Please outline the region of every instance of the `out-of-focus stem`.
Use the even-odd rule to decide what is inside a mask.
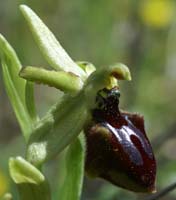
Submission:
[[[159,192],[158,192],[155,194],[147,197],[143,200],[157,200],[166,195],[170,192],[174,190],[175,188],[176,190],[176,182],[174,183],[173,183],[165,188]]]

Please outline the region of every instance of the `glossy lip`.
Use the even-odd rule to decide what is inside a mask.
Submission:
[[[118,107],[120,94],[115,87],[113,90],[102,89],[105,94],[102,96],[99,92],[96,100],[97,102],[97,107],[92,112],[92,118],[93,122],[87,130],[87,134],[86,134],[88,143],[87,154],[87,158],[86,162],[88,167],[87,168],[88,171],[94,171],[94,174],[105,179],[118,186],[137,192],[147,192],[152,193],[156,192],[155,184],[156,168],[156,162],[152,150],[150,143],[146,135],[144,125],[144,121],[143,117],[139,115],[126,112],[120,112]],[[120,174],[124,174],[124,180],[122,178]],[[92,167],[91,165],[92,161],[94,163]]]
[[[130,140],[130,136],[126,135],[130,142],[128,148],[129,146],[129,151],[125,153],[123,149],[124,145],[124,138],[121,138],[118,133],[114,134],[115,129],[113,131],[108,128],[110,125],[106,126],[107,122],[105,123],[95,124],[91,129],[91,133],[88,137],[88,146],[87,153],[88,151],[87,164],[87,171],[94,171],[95,177],[97,172],[98,177],[101,177],[109,181],[115,185],[137,192],[144,192],[153,193],[156,191],[155,186],[155,163],[153,159],[149,166],[150,168],[147,167],[141,163],[138,166],[136,163],[137,158],[136,157],[136,153],[131,153],[131,144],[133,147],[133,143]],[[110,171],[112,170],[118,174],[126,174],[125,178],[122,177],[118,175],[111,174]],[[149,178],[147,182],[141,178],[144,172]],[[118,141],[120,143],[121,140],[121,145],[117,146]],[[105,150],[100,149],[100,146],[107,144],[101,148]],[[150,170],[152,169],[151,176],[146,174],[150,174]],[[137,180],[134,175],[134,174],[137,174]],[[133,154],[133,156],[129,158],[128,156]],[[91,166],[93,162],[95,166]],[[101,174],[101,170],[103,170],[103,174]],[[126,183],[124,183],[124,180],[126,180]],[[122,178],[124,179],[121,183]],[[122,131],[122,136],[124,135]],[[91,147],[89,146],[91,142]],[[96,168],[98,170],[96,173]],[[101,160],[98,159],[101,157]],[[136,150],[138,151],[135,146]]]
[[[137,149],[132,143],[130,136],[133,135],[135,135],[138,139],[138,137],[135,132],[128,128],[128,126],[122,126],[120,129],[120,131],[116,131],[118,130],[110,125],[111,124],[106,123],[106,128],[107,126],[109,130],[114,134],[118,141],[123,147],[124,145],[124,150],[129,156],[132,163],[133,161],[135,165],[142,165],[143,163],[142,157],[141,156]]]
[[[152,187],[153,187],[155,174],[156,173],[155,166],[155,161],[150,144],[144,135],[136,128],[134,130],[133,126],[129,126],[125,125],[120,127],[121,128],[115,128],[111,126],[111,125],[107,123],[102,123],[109,129],[110,133],[112,136],[112,140],[110,140],[110,142],[114,147],[112,148],[118,148],[118,154],[123,158],[121,163],[125,168],[125,165],[129,167],[128,172],[131,171],[131,176],[133,176],[132,174],[138,174],[137,178],[136,175],[133,177],[137,180],[136,181],[142,184],[146,185],[146,188],[151,186]]]

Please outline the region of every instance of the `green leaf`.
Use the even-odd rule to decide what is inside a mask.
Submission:
[[[85,98],[81,91],[77,96],[73,97],[69,95],[65,95],[60,103],[45,117],[41,120],[40,124],[33,133],[30,138],[27,150],[27,159],[36,166],[40,166],[43,163],[57,155],[60,152],[70,143],[75,139],[82,130],[83,126],[87,119],[87,110]]]
[[[49,200],[51,199],[50,195],[50,191],[48,185],[48,184],[43,174],[36,168],[31,164],[25,160],[21,157],[18,157],[14,158],[10,158],[9,163],[9,167],[11,176],[14,181],[17,185],[18,191],[19,189],[20,199],[23,200]]]
[[[26,82],[25,93],[25,101],[28,113],[34,125],[38,120],[39,120],[39,118],[36,112],[34,97],[34,84],[32,82],[28,81]]]
[[[60,192],[59,196],[61,200],[79,200],[81,196],[82,187],[84,174],[84,169],[85,145],[85,140],[84,135],[85,134],[81,133],[78,138],[75,139],[70,145],[67,151],[66,157],[66,161],[65,165],[66,169],[66,175],[62,186]]]
[[[47,84],[48,85],[54,87],[63,91],[66,92],[74,93],[77,92],[82,89],[83,85],[83,83],[81,79],[77,76],[72,73],[61,71],[51,71],[41,68],[33,67],[29,66],[24,68],[20,71],[20,76],[30,81],[33,81],[37,83]]]
[[[32,125],[30,117],[28,114],[25,103],[25,93],[26,81],[19,77],[18,74],[21,68],[21,65],[19,60],[15,52],[8,42],[5,39],[1,34],[0,36],[0,55],[2,66],[3,77],[6,90],[15,113],[23,133],[26,139],[28,138],[30,133],[32,129]]]
[[[72,60],[62,47],[55,37],[48,28],[42,21],[30,8],[25,5],[21,5],[20,8],[26,20],[27,21],[35,39],[41,51],[48,62],[55,70],[62,70],[66,72],[71,72],[79,76],[84,79],[86,76],[85,72]]]

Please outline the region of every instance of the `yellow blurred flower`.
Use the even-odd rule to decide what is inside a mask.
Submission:
[[[8,189],[8,181],[4,174],[3,174],[1,170],[0,171],[0,198],[3,194],[4,196],[5,191],[6,193]]]
[[[171,22],[173,14],[173,2],[169,0],[147,0],[143,1],[140,7],[140,12],[139,10],[142,20],[146,25],[158,28],[162,28],[166,26]]]

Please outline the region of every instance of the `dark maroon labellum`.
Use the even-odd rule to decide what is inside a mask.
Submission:
[[[86,170],[89,175],[96,177],[100,177],[105,179],[118,186],[137,192],[154,192],[155,190],[156,162],[152,150],[152,148],[144,130],[144,122],[143,117],[137,114],[132,114],[125,112],[121,112],[118,107],[120,94],[118,89],[116,87],[110,90],[104,89],[99,91],[96,100],[97,107],[92,110],[92,121],[89,125],[85,127],[85,131],[87,140]]]

